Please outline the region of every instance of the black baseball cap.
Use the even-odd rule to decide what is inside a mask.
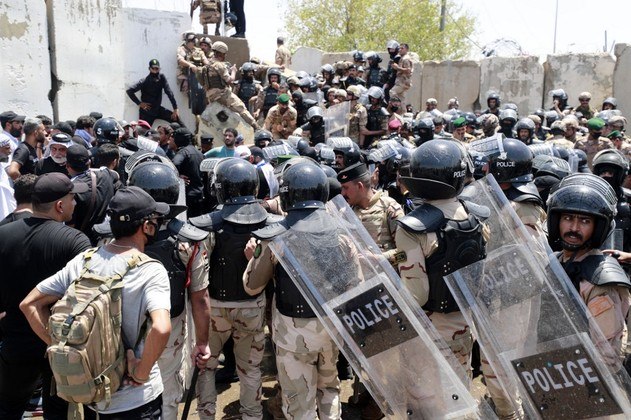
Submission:
[[[25,120],[26,116],[22,115],[19,115],[12,111],[7,111],[0,114],[0,118],[3,122],[7,122],[18,121],[22,122]]]
[[[83,193],[88,191],[88,184],[81,182],[73,183],[65,174],[54,172],[41,175],[36,179],[33,188],[32,199],[34,203],[50,203],[58,200],[70,193]]]
[[[88,169],[90,160],[90,152],[83,146],[79,144],[73,144],[68,147],[66,155],[66,160],[68,165],[73,169],[77,171],[84,171]]]
[[[160,67],[160,64],[158,60],[156,59],[151,59],[149,62],[149,67]]]
[[[139,187],[133,186],[127,186],[119,189],[110,202],[108,209],[111,219],[123,222],[140,221],[154,214],[158,216],[165,216],[169,214],[170,208],[168,204],[163,202],[156,202],[153,197]]]
[[[214,139],[213,135],[209,134],[202,134],[201,137],[201,143],[204,144],[208,144],[213,143]]]
[[[257,156],[264,159],[264,155],[262,150],[261,148],[256,146],[254,146],[250,147],[251,156]]]

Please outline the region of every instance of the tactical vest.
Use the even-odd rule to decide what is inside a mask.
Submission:
[[[210,257],[209,288],[209,296],[217,300],[230,302],[237,301],[252,300],[258,298],[245,293],[242,278],[248,263],[243,251],[253,232],[265,226],[265,222],[249,225],[241,225],[223,221],[222,225],[215,233],[215,246]]]
[[[168,273],[170,285],[171,299],[171,306],[170,317],[174,318],[180,315],[185,309],[185,296],[187,277],[186,268],[180,259],[178,253],[178,241],[174,238],[166,231],[160,231],[158,240],[154,243],[145,247],[144,253],[153,258],[161,262]]]
[[[304,298],[291,278],[281,264],[276,264],[275,271],[275,292],[276,306],[280,313],[288,317],[301,318],[315,318],[316,314],[312,310],[309,304]]]
[[[382,120],[386,117],[382,112],[381,107],[374,109],[370,106],[367,110],[367,122],[366,129],[373,131],[380,130],[382,125]]]
[[[631,240],[628,240],[631,235],[631,208],[626,200],[624,196],[618,198],[617,207],[617,214],[615,218],[615,229],[621,229],[624,233],[624,238],[623,247],[622,251],[628,252],[631,248]]]
[[[381,76],[381,70],[378,66],[377,68],[370,67],[368,71],[366,87],[370,87],[374,86],[383,87],[383,83],[381,81],[382,77]]]
[[[621,286],[631,290],[631,282],[625,272],[615,258],[605,255],[589,255],[579,262],[573,261],[569,261],[561,264],[575,287],[580,291],[580,281],[584,280],[596,286]],[[561,252],[554,253],[560,261],[562,255]]]
[[[242,79],[239,83],[239,87],[238,96],[246,105],[249,101],[256,93],[256,84],[253,82],[248,82]]]
[[[219,75],[216,71],[209,66],[204,66],[202,71],[200,83],[207,89],[222,89],[226,86],[225,82]]]
[[[482,224],[476,216],[470,213],[467,219],[458,221],[445,218],[441,210],[429,204],[425,203],[401,219],[401,226],[405,229],[414,233],[436,233],[439,248],[425,260],[429,286],[429,294],[427,303],[423,306],[424,310],[433,312],[446,313],[458,311],[460,310],[443,277],[461,268],[486,258],[486,244],[482,235]]]
[[[270,86],[268,86],[265,90],[264,99],[262,109],[262,110],[265,116],[269,110],[270,109],[275,105],[278,99],[278,90]]]
[[[187,61],[191,62],[196,66],[202,66],[203,64],[204,54],[203,50],[202,50],[198,48],[195,48],[191,51],[187,51],[186,60]]]
[[[310,124],[309,123],[310,129],[310,139],[312,144],[315,145],[321,143],[325,143],[326,139],[325,138],[325,126],[324,122],[318,127],[316,127]]]

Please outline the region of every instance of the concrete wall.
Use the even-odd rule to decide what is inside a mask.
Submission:
[[[475,109],[478,99],[480,91],[480,66],[478,62],[469,60],[465,61],[453,61],[452,60],[439,62],[433,61],[427,61],[423,63],[421,91],[423,107],[426,100],[431,97],[436,98],[438,102],[438,107],[442,110],[447,109],[447,104],[450,98],[457,97],[460,104],[460,109],[467,111]]]
[[[480,62],[480,95],[479,99],[480,109],[486,109],[486,99],[490,91],[501,92],[503,100],[516,103],[522,115],[541,107],[544,93],[544,67],[539,62],[538,57],[534,56],[509,58],[501,57],[486,58]]]
[[[543,104],[545,109],[551,107],[552,99],[548,94],[551,89],[561,88],[565,90],[569,98],[569,106],[578,106],[578,97],[581,92],[588,91],[592,93],[591,104],[599,110],[604,99],[612,95],[613,89],[613,78],[615,63],[615,58],[606,53],[602,54],[548,55],[546,62],[544,63],[545,75]]]
[[[299,47],[292,56],[292,64],[290,68],[298,71],[303,70],[311,74],[319,72],[322,64],[322,59],[323,51],[314,48],[306,47]]]
[[[43,1],[5,1],[0,3],[0,81],[0,112],[11,110],[20,114],[32,116],[43,114],[52,117],[52,107],[47,98],[51,85],[50,72],[50,62],[48,50],[48,31],[46,6]]]
[[[613,77],[613,96],[617,98],[618,103],[618,107],[623,113],[625,115],[629,116],[631,112],[631,44],[616,44],[615,49],[616,62]]]

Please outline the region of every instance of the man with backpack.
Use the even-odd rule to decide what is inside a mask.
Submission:
[[[87,184],[73,184],[66,175],[59,173],[50,173],[38,177],[33,185],[32,199],[33,213],[30,218],[18,220],[0,227],[0,259],[2,263],[0,274],[0,308],[6,312],[6,317],[0,321],[0,407],[0,419],[20,419],[41,376],[43,384],[43,405],[49,419],[66,419],[67,403],[50,395],[51,372],[45,356],[46,346],[29,328],[27,320],[19,309],[20,302],[38,282],[62,269],[67,262],[90,247],[89,239],[81,232],[63,224],[71,219],[74,208],[74,194],[87,191]]]
[[[164,216],[169,213],[169,205],[155,201],[148,193],[137,187],[120,188],[110,203],[109,212],[114,241],[102,247],[90,249],[74,258],[60,271],[38,284],[20,305],[35,333],[49,345],[48,356],[56,381],[58,394],[66,400],[82,403],[90,408],[85,410],[86,419],[96,418],[94,411],[98,411],[100,418],[155,419],[161,418],[163,385],[157,361],[167,342],[170,332],[170,292],[168,275],[163,265],[143,254],[146,245],[154,241]],[[96,372],[85,372],[81,367],[104,364],[108,366],[99,366]],[[85,343],[78,343],[82,324],[87,331]]]

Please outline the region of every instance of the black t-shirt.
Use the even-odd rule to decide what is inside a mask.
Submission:
[[[19,169],[21,175],[28,174],[35,174],[35,165],[38,160],[36,149],[29,144],[22,141],[14,152],[13,156],[13,160],[21,165],[20,170]]]
[[[88,185],[88,191],[84,193],[75,194],[76,207],[73,213],[73,220],[69,223],[76,228],[81,230],[93,240],[92,227],[96,224],[103,222],[108,205],[116,191],[120,186],[118,173],[106,168],[99,168],[101,169],[87,171],[73,178],[73,183],[81,182]],[[90,171],[94,173],[96,177],[96,193],[94,205],[90,215],[88,213],[92,196],[92,183]],[[88,219],[84,229],[82,227],[87,217]]]
[[[54,161],[50,155],[46,158],[38,161],[35,166],[35,174],[40,175],[48,173],[58,172],[63,174],[68,175],[67,169],[65,164],[59,164]]]
[[[54,220],[32,217],[14,222],[0,227],[0,259],[2,266],[0,273],[0,306],[6,313],[6,317],[0,321],[0,334],[2,338],[1,352],[6,355],[23,355],[27,353],[43,357],[46,346],[32,330],[25,317],[19,308],[19,304],[38,283],[59,271],[74,257],[91,246],[87,237],[79,231]]]
[[[15,212],[11,213],[5,217],[6,218],[1,221],[0,222],[0,226],[19,220],[27,218],[30,218],[33,214],[29,211],[18,211],[20,212]]]
[[[187,198],[201,199],[203,194],[203,182],[200,169],[200,164],[204,157],[193,145],[188,145],[179,149],[173,159],[173,163],[178,170],[179,174],[188,177],[189,182],[186,186],[186,194]]]

